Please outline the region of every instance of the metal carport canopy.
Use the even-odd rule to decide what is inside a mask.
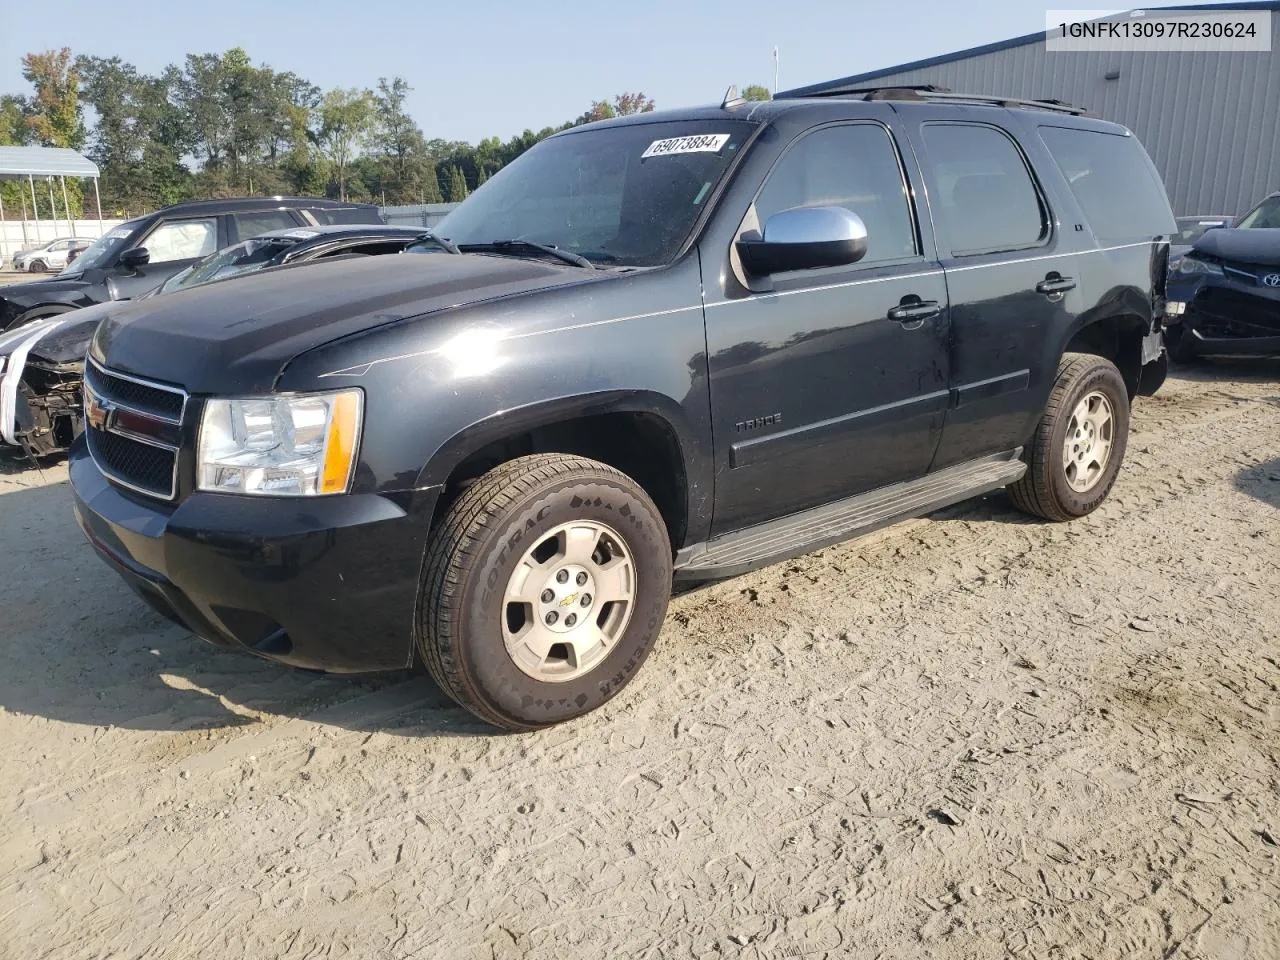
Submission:
[[[99,224],[99,236],[103,231],[101,206],[98,188],[99,168],[92,162],[72,149],[34,146],[0,146],[0,180],[27,180],[38,242],[42,239],[35,184],[36,177],[46,181],[49,187],[50,205],[55,233],[57,229],[57,204],[53,188],[54,177],[61,182],[64,213],[69,230],[75,230],[65,183],[66,176],[92,179]],[[24,240],[26,240],[26,195],[22,194]],[[6,220],[3,203],[0,199],[0,223]],[[4,252],[4,236],[0,233],[0,260]]]
[[[0,146],[0,179],[15,179],[29,177],[70,177],[97,178],[100,170],[94,163],[71,149],[28,146]]]

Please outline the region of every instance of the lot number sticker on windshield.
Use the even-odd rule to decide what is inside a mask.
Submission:
[[[730,134],[706,134],[663,139],[652,142],[642,155],[642,159],[657,156],[705,152],[718,152],[730,138]]]

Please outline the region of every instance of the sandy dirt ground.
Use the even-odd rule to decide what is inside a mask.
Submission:
[[[1239,363],[1181,375],[1136,409],[1128,460],[1112,497],[1095,516],[1063,526],[1016,515],[1001,494],[674,600],[656,652],[631,688],[591,718],[535,735],[494,736],[417,676],[355,682],[291,671],[204,645],[135,602],[83,543],[70,515],[64,468],[3,465],[0,494],[0,958],[22,958],[797,958],[1280,958],[1280,366]]]

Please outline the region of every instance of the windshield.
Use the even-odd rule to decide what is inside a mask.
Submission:
[[[165,293],[196,286],[212,281],[262,269],[270,265],[288,249],[298,242],[295,238],[283,237],[260,237],[237,244],[216,252],[172,277],[162,285],[158,292]]]
[[[1211,228],[1226,227],[1230,225],[1230,221],[1226,219],[1177,218],[1178,232],[1176,243],[1190,245]]]
[[[1244,228],[1280,228],[1280,196],[1274,196],[1266,199],[1240,221],[1237,227]]]
[[[137,222],[128,222],[112,229],[102,237],[92,243],[75,258],[63,272],[77,274],[85,270],[103,267],[115,254],[137,227]]]
[[[712,192],[755,125],[739,121],[671,121],[583,130],[542,141],[498,173],[437,225],[435,232],[462,247],[516,239],[553,246],[609,266],[651,266],[669,262],[684,242]],[[512,248],[502,250],[529,254],[531,248]]]

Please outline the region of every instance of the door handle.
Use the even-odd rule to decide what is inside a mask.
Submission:
[[[887,315],[889,319],[908,325],[913,330],[926,320],[938,316],[941,311],[941,305],[936,301],[923,301],[915,296],[904,297],[898,305],[889,309]]]
[[[1075,278],[1065,277],[1052,273],[1035,286],[1036,292],[1051,296],[1060,295],[1075,288],[1076,284]]]

